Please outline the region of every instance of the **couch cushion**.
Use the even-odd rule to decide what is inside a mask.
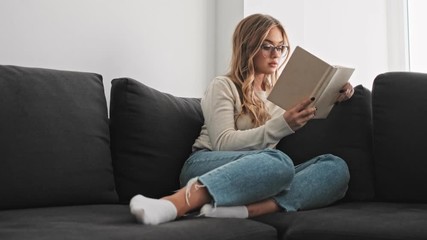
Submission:
[[[245,219],[213,219],[189,217],[156,226],[145,226],[137,223],[130,213],[128,205],[110,205],[94,205],[25,209],[0,211],[0,239],[5,240],[74,240],[79,239],[102,240],[109,239],[132,240],[138,239],[151,240],[183,240],[187,239],[196,240],[216,240],[220,239],[235,240],[247,240],[258,239],[273,240],[277,239],[277,233],[273,227],[259,222]]]
[[[377,202],[349,202],[330,207],[313,210],[290,213],[277,213],[259,217],[255,220],[274,226],[278,231],[278,239],[289,240],[339,240],[343,239],[350,240],[409,240],[427,240],[427,204],[408,204]]]
[[[183,164],[190,154],[192,145],[199,134],[203,121],[199,99],[178,97],[158,91],[130,78],[121,78],[112,81],[111,98],[111,122],[112,154],[118,192],[121,201],[126,202],[136,194],[142,194],[146,196],[157,198],[170,194],[179,188],[179,175]]]
[[[302,128],[295,133],[282,139],[276,147],[288,154],[293,160],[295,164],[301,163],[321,154],[331,153],[341,157],[347,162],[350,173],[350,181],[346,199],[351,200],[365,200],[372,199],[374,195],[373,168],[372,157],[372,129],[371,106],[371,92],[360,85],[355,87],[355,92],[353,96],[350,100],[340,103],[333,108],[327,119],[315,119],[310,121]]]
[[[388,201],[427,202],[427,193],[426,189],[427,175],[427,163],[426,156],[427,142],[425,139],[427,135],[427,109],[425,105],[427,101],[427,74],[420,73],[400,72],[390,72],[376,77],[373,88],[374,149],[376,178],[376,191],[379,199]]]
[[[0,119],[0,193],[0,209],[74,204],[109,203],[117,201],[117,195],[114,189],[114,181],[109,144],[109,134],[107,108],[101,76],[97,74],[11,66],[0,66],[0,108],[2,117]]]

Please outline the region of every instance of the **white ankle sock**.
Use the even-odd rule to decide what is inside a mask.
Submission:
[[[248,211],[246,207],[247,206],[239,206],[219,207],[214,207],[210,204],[206,204],[201,208],[200,213],[200,215],[203,216],[217,218],[248,218]]]
[[[161,199],[154,199],[145,197],[141,195],[136,195],[131,199],[130,204],[130,208],[131,212],[136,218],[140,222],[147,225],[156,225],[167,222],[172,221],[177,217],[177,210],[173,203],[167,200]]]

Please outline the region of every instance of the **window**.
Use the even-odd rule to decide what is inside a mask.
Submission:
[[[407,0],[407,4],[408,18],[407,20],[408,24],[408,39],[409,61],[409,71],[423,72],[427,73],[427,33],[425,30],[425,24],[427,21],[427,16],[426,12],[427,8],[427,1],[419,0]]]

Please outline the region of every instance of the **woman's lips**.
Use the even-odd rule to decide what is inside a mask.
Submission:
[[[271,67],[272,67],[276,68],[278,65],[278,63],[274,62],[267,64]]]

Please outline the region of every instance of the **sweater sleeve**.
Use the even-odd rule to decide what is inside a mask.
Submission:
[[[202,101],[202,109],[205,119],[205,123],[212,150],[253,150],[258,149],[271,148],[275,146],[281,138],[294,132],[285,121],[282,114],[276,114],[262,126],[246,130],[237,130],[235,124],[235,116],[241,111],[241,105],[238,92],[233,82],[227,78],[216,78],[209,86]]]

